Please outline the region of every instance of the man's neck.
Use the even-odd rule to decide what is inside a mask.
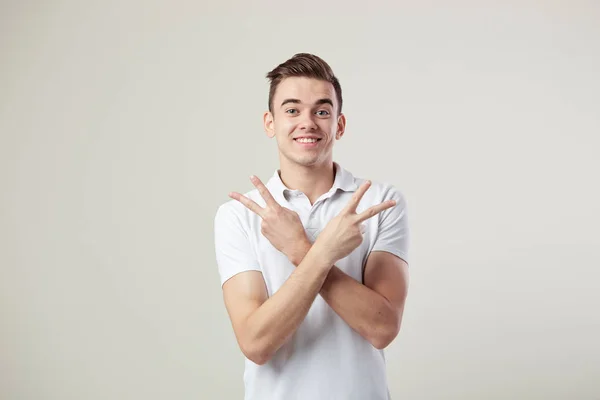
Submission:
[[[323,194],[329,191],[333,185],[335,177],[335,168],[332,161],[320,165],[310,166],[309,167],[282,161],[280,164],[280,178],[286,187],[293,190],[298,190],[304,193],[308,198],[312,204]]]

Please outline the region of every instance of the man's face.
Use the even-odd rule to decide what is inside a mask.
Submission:
[[[280,82],[273,97],[272,112],[266,112],[264,116],[265,130],[268,136],[276,138],[280,154],[292,163],[304,166],[312,166],[330,163],[332,159],[332,151],[334,140],[338,139],[343,135],[345,126],[345,119],[343,115],[338,116],[338,104],[333,85],[325,81],[302,77],[289,77]]]

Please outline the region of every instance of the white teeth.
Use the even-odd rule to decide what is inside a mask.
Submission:
[[[300,138],[295,140],[301,143],[313,143],[317,141],[317,139],[305,138]]]

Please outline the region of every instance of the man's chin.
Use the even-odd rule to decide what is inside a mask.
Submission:
[[[306,167],[312,167],[317,165],[321,163],[323,161],[318,157],[298,157],[292,160],[295,164]]]
[[[283,156],[289,163],[305,167],[313,167],[322,164],[326,158],[323,153],[301,154],[296,154],[288,152],[280,152],[280,156]]]

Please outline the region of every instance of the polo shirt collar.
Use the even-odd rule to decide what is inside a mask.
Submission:
[[[338,189],[349,192],[355,191],[358,187],[354,181],[354,176],[348,171],[341,167],[338,163],[334,162],[335,170],[335,176],[334,181],[329,193],[334,193]],[[285,200],[285,194],[296,191],[286,187],[282,181],[279,174],[281,169],[277,169],[266,185],[271,193],[274,195],[281,195]]]

